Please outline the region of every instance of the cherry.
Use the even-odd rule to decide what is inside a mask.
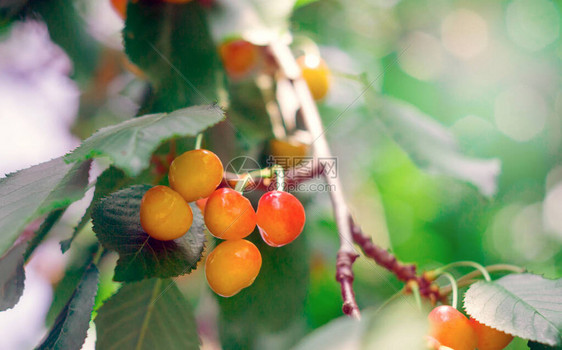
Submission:
[[[141,225],[148,235],[156,239],[164,241],[171,240],[181,237],[188,231],[192,224],[193,218],[192,210],[185,200],[176,192],[166,186],[157,186],[148,190],[142,197],[140,208],[140,219]]]
[[[124,19],[126,18],[126,14],[127,4],[128,0],[110,0],[110,2],[113,8],[122,19]]]
[[[188,202],[207,197],[216,189],[221,182],[223,177],[223,167],[221,161],[213,152],[202,149],[198,149],[183,153],[172,162],[168,175],[170,186],[176,191]]]
[[[249,200],[235,190],[228,188],[222,188],[215,191],[208,199],[206,205],[204,218],[207,228],[212,235],[218,238],[227,240],[232,239],[240,239],[249,235],[254,229],[256,225],[256,214]]]
[[[248,74],[258,65],[260,57],[260,51],[258,47],[247,41],[240,39],[232,39],[225,42],[219,46],[219,51],[226,73],[232,78],[242,78]]]
[[[302,231],[305,223],[305,213],[304,208],[298,199],[289,193],[281,191],[270,191],[263,195],[259,200],[257,212],[257,224],[261,235],[264,241],[269,245],[275,247],[279,247],[288,244],[297,238]]]
[[[430,328],[429,337],[437,341],[440,345],[449,347],[458,350],[474,350],[477,345],[477,341],[476,334],[472,328],[468,319],[461,312],[449,305],[443,305],[433,309],[428,316]]]
[[[483,324],[472,318],[470,318],[469,322],[476,334],[477,338],[477,346],[478,350],[499,350],[503,349],[512,341],[513,337],[512,335],[506,333]]]
[[[302,143],[289,140],[284,140],[274,139],[270,141],[270,147],[271,153],[277,164],[281,165],[285,168],[291,168],[299,164],[302,160],[308,153],[308,145]]]
[[[259,272],[261,267],[262,261],[261,255],[257,247],[252,243],[246,240],[239,239],[225,241],[220,244],[208,255],[205,266],[206,278],[211,289],[220,296],[229,297],[236,294],[253,283]]]
[[[325,97],[329,89],[330,83],[330,70],[324,61],[319,57],[315,55],[306,55],[298,58],[297,62],[301,69],[303,78],[306,82],[314,99],[316,100],[320,100]]]

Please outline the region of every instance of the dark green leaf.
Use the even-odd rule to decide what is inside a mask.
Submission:
[[[47,24],[51,40],[63,49],[72,61],[73,67],[73,78],[83,83],[90,78],[96,68],[100,46],[96,40],[88,33],[87,26],[83,18],[77,11],[73,0],[30,0],[27,11],[30,15],[30,17],[39,18]]]
[[[140,203],[143,195],[151,187],[147,185],[137,185],[126,189],[116,192],[100,201],[94,208],[92,213],[93,223],[93,228],[99,240],[106,249],[113,250],[119,253],[119,259],[116,266],[114,280],[119,281],[132,281],[154,277],[166,278],[190,273],[196,266],[202,255],[205,241],[205,227],[201,213],[195,204],[191,204],[194,216],[193,223],[190,229],[184,236],[172,241],[162,241],[151,238],[143,230],[140,224]]]
[[[26,249],[26,245],[25,242],[21,242],[10,249],[5,255],[0,258],[0,312],[11,308],[15,306],[19,300],[23,292],[25,277],[25,272],[23,267],[24,261],[24,257],[23,255]]]
[[[48,310],[45,323],[47,327],[51,327],[62,310],[69,301],[81,280],[86,270],[91,264],[95,254],[99,249],[99,243],[96,240],[89,245],[83,246],[77,244],[74,248],[71,256],[71,260],[67,265],[63,278],[58,282],[54,288],[52,301],[49,310]],[[99,294],[95,297],[98,298]]]
[[[278,248],[274,248],[265,244],[257,232],[253,232],[251,239],[259,249],[262,255],[262,266],[259,274],[254,283],[233,297],[225,298],[217,296],[221,308],[219,328],[220,335],[224,349],[256,349],[260,348],[258,341],[261,335],[275,332],[292,331],[298,333],[301,329],[287,330],[291,327],[295,327],[295,323],[302,319],[308,286],[309,272],[309,250],[304,235],[288,245]],[[301,333],[291,337],[286,337],[285,341],[301,337]],[[286,342],[279,347],[288,348],[291,344]]]
[[[537,275],[529,274],[512,274],[492,282],[481,281],[472,285],[465,294],[464,307],[468,314],[480,322],[510,334],[523,338],[553,346],[562,345],[562,279],[554,280],[549,280]]]
[[[127,17],[123,33],[125,50],[131,61],[140,67],[153,84],[155,100],[153,100],[150,110],[160,112],[166,112],[196,104],[208,104],[218,100],[215,85],[217,81],[217,71],[220,66],[217,55],[217,51],[208,31],[204,12],[196,1],[184,4],[174,4],[158,1],[140,1],[135,3],[130,2],[127,11]]]
[[[52,228],[58,221],[64,213],[67,207],[55,210],[48,215],[43,222],[37,231],[35,232],[33,237],[29,243],[26,251],[24,255],[24,261],[28,261],[36,247],[43,241]]]
[[[126,175],[133,176],[139,175],[141,171],[149,166],[150,156],[160,143],[168,139],[181,136],[194,136],[222,120],[225,115],[217,105],[191,107],[175,111],[169,114],[163,113],[148,115],[126,121],[122,123],[101,129],[87,139],[76,149],[65,156],[65,161],[70,162],[103,156],[107,156],[113,161],[113,165],[125,171]]]
[[[70,300],[66,305],[57,318],[52,328],[38,349],[80,350],[85,340],[90,321],[97,289],[99,273],[95,265],[91,264],[86,270],[78,286]]]
[[[25,272],[23,266],[28,260],[37,246],[41,243],[56,222],[60,219],[66,208],[61,208],[50,213],[45,219],[30,241],[26,238],[17,243],[0,260],[0,311],[8,309],[14,306],[19,300],[23,292],[25,276]]]
[[[78,234],[90,220],[93,206],[98,200],[115,191],[125,187],[131,183],[131,179],[125,175],[123,171],[114,167],[108,167],[97,179],[93,198],[77,226],[75,228],[72,235],[69,239],[60,242],[62,252],[64,253],[69,249],[72,242]]]
[[[0,180],[0,235],[0,254],[9,249],[25,226],[33,219],[56,209],[65,207],[83,196],[87,185],[90,162],[81,162],[77,164],[66,164],[61,157],[11,174]]]
[[[99,309],[98,314],[95,320],[97,335],[96,349],[102,350],[116,348],[125,349],[148,350],[161,349],[172,350],[176,349],[183,350],[199,349],[200,343],[197,332],[197,325],[190,305],[180,292],[174,282],[170,280],[150,279],[134,283],[127,283]]]

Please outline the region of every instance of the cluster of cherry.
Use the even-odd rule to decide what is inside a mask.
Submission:
[[[243,187],[239,191],[226,187],[218,188],[223,178],[223,166],[220,160],[213,152],[201,148],[183,153],[171,163],[168,176],[170,187],[160,185],[149,189],[144,195],[141,201],[140,212],[141,225],[148,235],[157,240],[171,240],[179,238],[188,232],[193,222],[193,213],[188,203],[196,201],[202,210],[206,227],[214,237],[224,240],[208,255],[205,266],[206,275],[209,286],[218,294],[225,297],[233,296],[242,289],[251,285],[259,273],[262,261],[260,252],[254,244],[244,238],[251,234],[257,225],[261,236],[269,246],[280,247],[289,243],[296,239],[302,231],[305,223],[305,211],[299,200],[290,193],[278,190],[266,192],[259,200],[257,212],[252,206],[249,200],[243,196]]]

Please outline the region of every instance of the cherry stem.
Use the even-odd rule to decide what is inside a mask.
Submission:
[[[270,168],[266,168],[256,170],[240,175],[230,173],[226,173],[227,176],[225,177],[224,181],[232,180],[234,177],[237,182],[235,188],[236,191],[242,193],[250,181],[256,178],[272,178],[275,173],[274,167]]]
[[[203,137],[203,133],[199,133],[196,138],[195,143],[195,150],[201,149]]]
[[[452,307],[456,309],[457,308],[458,298],[458,287],[457,282],[452,274],[451,274],[447,272],[443,272],[440,274],[448,279],[449,279],[452,290]]]
[[[275,174],[276,186],[276,190],[279,191],[284,191],[285,189],[285,176],[283,167],[278,165],[274,165],[271,169],[271,172]]]
[[[485,280],[489,282],[491,281],[491,278],[487,270],[482,265],[472,261],[457,261],[459,262],[454,262],[437,269],[434,272],[437,274],[443,273],[442,272],[455,267],[461,267],[465,266],[472,267],[478,270],[482,276],[484,276]]]
[[[241,181],[238,181],[235,187],[235,191],[239,192],[239,193],[243,194],[245,188],[249,181],[252,180],[252,176],[250,173],[246,173],[242,179]]]
[[[422,310],[421,296],[420,291],[419,284],[418,286],[417,282],[412,282],[410,285],[410,287],[414,296],[416,303],[420,311]]]

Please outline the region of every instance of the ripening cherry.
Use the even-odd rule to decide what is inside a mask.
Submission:
[[[461,312],[449,305],[443,305],[433,309],[428,316],[430,330],[429,331],[429,336],[437,341],[440,345],[449,347],[458,350],[474,350],[477,345],[477,341],[476,334],[472,328],[468,319]]]
[[[279,247],[287,244],[293,241],[299,236],[303,229],[305,222],[305,209],[296,197],[289,193],[281,191],[270,191],[263,195],[259,200],[257,212],[257,224],[261,235],[264,241],[269,245],[275,247]]]
[[[236,240],[228,240],[221,243],[208,255],[205,266],[206,279],[211,289],[220,296],[229,297],[236,294],[253,283],[259,272],[261,267],[262,261],[261,255],[257,247],[252,243],[246,240],[240,239]]]
[[[472,318],[471,317],[469,321],[476,334],[477,338],[477,346],[478,350],[500,350],[505,348],[512,340],[513,336],[504,332],[498,330],[481,323]]]
[[[220,188],[214,192],[208,199],[205,209],[204,219],[207,228],[212,235],[218,238],[227,240],[234,239],[240,239],[249,235],[254,229],[256,225],[256,214],[249,200],[240,193],[230,188]]]
[[[221,44],[219,48],[219,53],[223,63],[226,73],[232,78],[241,78],[249,74],[253,69],[257,67],[260,59],[260,49],[251,43],[242,39],[232,39]]]
[[[270,141],[270,146],[271,154],[277,163],[285,168],[291,168],[298,165],[304,158],[308,152],[308,145],[295,141],[274,139]]]
[[[140,207],[140,219],[141,225],[145,232],[153,238],[164,241],[171,240],[181,237],[188,231],[192,224],[193,218],[192,210],[186,201],[176,192],[166,186],[155,186],[147,191],[143,196]]]
[[[211,195],[221,182],[223,177],[223,167],[221,161],[213,152],[202,149],[197,149],[186,152],[174,159],[170,166],[168,177],[171,188],[178,192],[188,203]]]
[[[119,16],[123,19],[127,18],[126,17],[126,13],[127,5],[128,0],[110,0],[110,2],[113,8]]]
[[[323,59],[316,55],[306,55],[298,58],[297,62],[301,69],[303,78],[306,82],[312,95],[315,100],[320,100],[327,95],[330,85],[330,71]]]

